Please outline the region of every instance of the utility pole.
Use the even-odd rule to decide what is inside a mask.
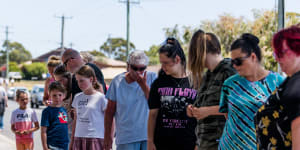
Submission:
[[[285,9],[284,0],[278,0],[278,27],[277,29],[278,31],[284,28],[285,24]],[[278,65],[278,72],[281,74],[283,74],[279,64]]]
[[[9,27],[8,26],[4,27],[6,28],[5,32],[6,36],[5,44],[6,50],[6,78],[8,82],[9,78],[8,76],[9,72],[9,46],[8,48],[9,44],[8,41],[9,43],[8,36],[10,32],[9,31]]]
[[[119,2],[124,3],[126,3],[127,9],[127,37],[126,35],[127,39],[126,52],[126,57],[128,57],[128,55],[130,47],[130,41],[129,36],[130,30],[129,32],[130,28],[130,4],[138,4],[141,2],[137,1],[131,1],[130,3],[130,0],[124,0],[126,1],[119,0]]]
[[[111,34],[108,35],[109,51],[109,55],[108,53],[109,57],[109,58],[113,58],[111,57],[112,49],[112,45]]]
[[[284,0],[278,0],[278,31],[284,28],[285,20],[285,9]]]
[[[69,43],[71,50],[74,44],[71,42],[70,45]]]
[[[61,44],[60,42],[61,45],[61,49],[65,48],[64,47],[64,25],[65,19],[72,19],[72,17],[66,17],[63,15],[60,17],[55,16],[57,17],[55,18],[60,18],[61,20],[62,25],[61,28]]]

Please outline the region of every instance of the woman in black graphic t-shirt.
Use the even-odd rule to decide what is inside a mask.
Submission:
[[[195,147],[196,137],[194,132],[196,124],[196,120],[187,116],[186,113],[186,106],[193,103],[196,97],[196,91],[190,88],[189,81],[185,71],[186,69],[186,61],[184,53],[180,45],[176,39],[172,38],[168,38],[163,46],[159,49],[160,61],[163,69],[160,71],[158,79],[155,80],[151,87],[149,98],[149,106],[150,110],[148,124],[148,150],[194,150]]]

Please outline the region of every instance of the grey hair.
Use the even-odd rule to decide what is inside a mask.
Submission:
[[[149,58],[148,57],[144,52],[145,51],[136,50],[129,54],[127,61],[128,64],[133,65],[143,65],[147,66],[149,62]]]
[[[81,58],[87,63],[92,63],[94,60],[93,54],[92,56],[88,51],[81,51],[80,54]]]

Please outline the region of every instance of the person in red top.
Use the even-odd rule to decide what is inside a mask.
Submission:
[[[61,63],[62,65],[60,58],[60,57],[52,55],[52,56],[49,57],[47,65],[48,71],[50,75],[51,76],[47,78],[45,82],[44,94],[43,101],[46,106],[48,106],[51,102],[51,100],[49,98],[48,87],[51,83],[55,81],[54,74],[53,74],[56,67],[60,65]]]
[[[17,93],[16,97],[17,96],[16,100],[20,107],[12,112],[11,121],[11,130],[15,133],[16,137],[16,146],[17,150],[33,150],[33,132],[39,129],[39,123],[35,111],[30,108],[27,108],[28,101],[29,101],[27,93],[23,91],[18,90]],[[34,122],[34,126],[32,126],[33,124]]]

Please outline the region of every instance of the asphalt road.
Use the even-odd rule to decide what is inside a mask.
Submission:
[[[13,111],[19,107],[19,106],[16,102],[12,100],[8,100],[8,106],[5,111],[4,118],[4,129],[1,133],[1,137],[3,135],[6,141],[5,140],[6,145],[10,146],[11,147],[15,147],[15,137],[14,133],[10,130],[10,125],[11,127],[10,120],[12,111]],[[34,149],[37,150],[41,150],[43,149],[42,146],[40,132],[40,128],[38,131],[34,132]],[[37,115],[40,124],[42,111],[45,107],[46,106],[40,106],[38,109],[34,108],[35,111]],[[116,146],[117,145],[113,144],[113,150],[117,149],[116,148]],[[28,103],[28,108],[30,107],[30,103]]]
[[[4,118],[4,130],[0,133],[3,135],[9,139],[10,139],[15,142],[15,137],[14,133],[10,130],[10,125],[11,127],[10,120],[12,111],[13,111],[19,107],[19,106],[16,102],[12,100],[8,100],[8,106],[5,111]],[[40,135],[40,130],[34,132],[34,149],[38,150],[42,150],[42,147]],[[36,111],[37,116],[40,122],[41,118],[41,114],[44,107],[45,109],[45,106],[41,106],[41,107],[37,109],[33,109]],[[30,105],[29,103],[27,107],[30,107]]]

